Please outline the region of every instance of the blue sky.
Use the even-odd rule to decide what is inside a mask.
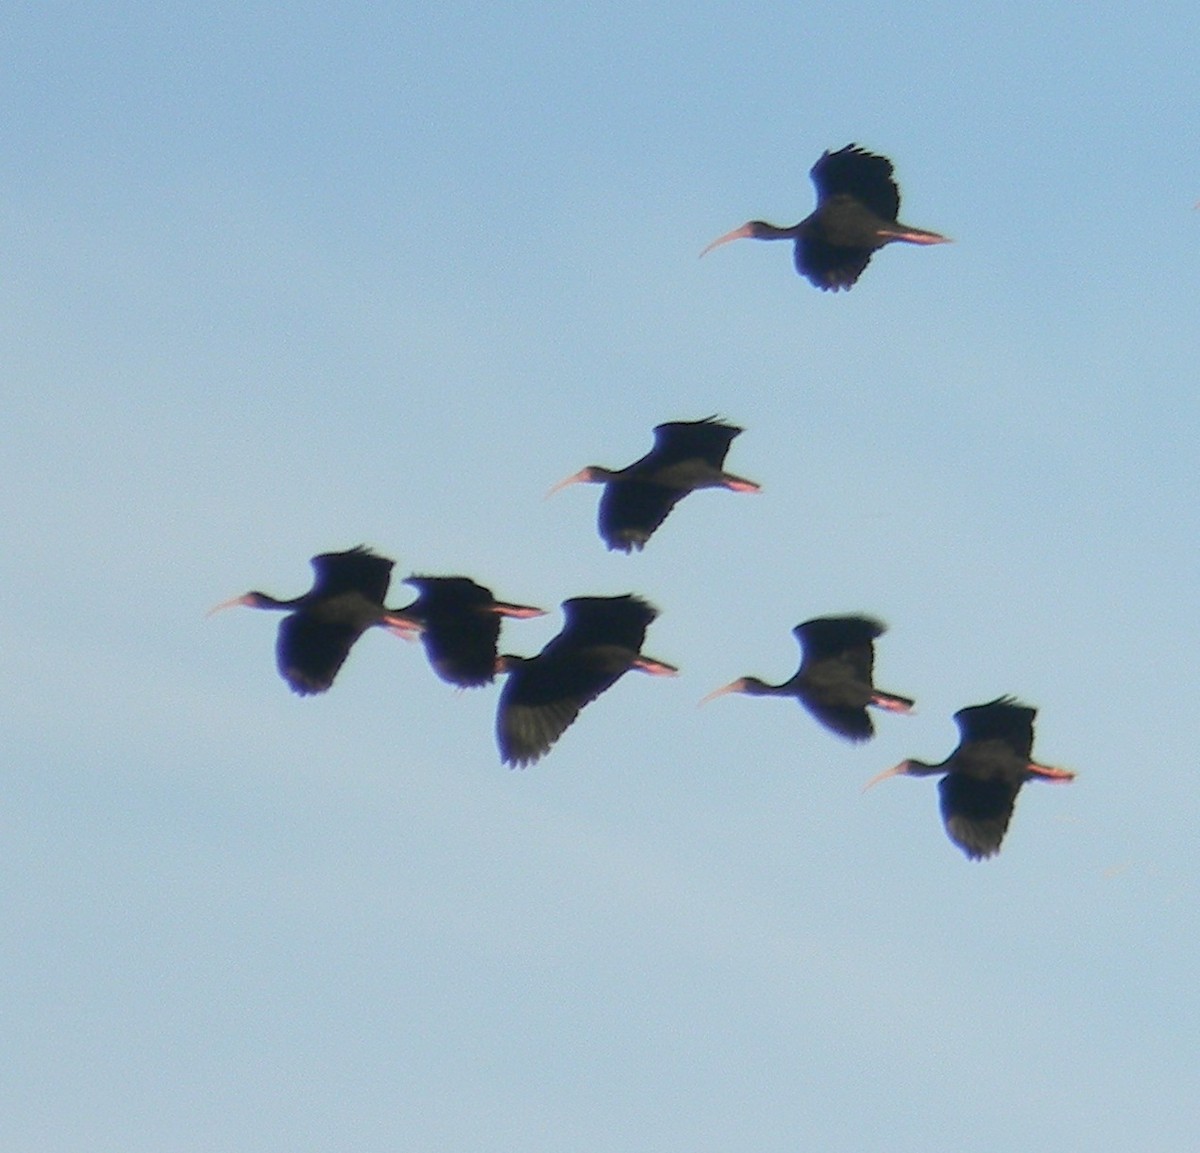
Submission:
[[[1196,293],[1200,278],[1195,6],[1049,5],[624,5],[578,13],[547,5],[149,5],[16,4],[5,17],[0,80],[0,349],[5,367],[3,801],[1,805],[0,1142],[6,1151],[458,1150],[589,1153],[1185,1149],[1197,1130],[1196,586]],[[465,572],[522,604],[637,591],[662,608],[645,648],[684,670],[676,681],[625,677],[531,770],[503,770],[493,743],[494,690],[457,695],[430,674],[420,651],[381,632],[364,637],[327,697],[296,699],[273,671],[275,617],[246,611],[203,620],[208,606],[252,587],[291,597],[309,586],[308,556],[365,542],[397,560],[396,574]],[[788,246],[741,242],[696,260],[706,242],[751,217],[793,224],[812,207],[808,170],[822,151],[853,141],[894,158],[907,222],[955,237],[954,246],[885,249],[850,294],[820,294],[793,273]],[[907,755],[938,761],[956,742],[952,712],[1007,692],[1038,706],[1037,755],[1080,772],[1070,788],[1026,787],[1000,857],[972,865],[943,836],[933,782],[898,780],[860,797],[862,782]],[[544,490],[588,462],[622,466],[647,450],[654,424],[712,413],[744,426],[728,464],[765,491],[690,497],[639,556],[607,554],[595,533],[596,489]],[[881,716],[870,745],[844,745],[789,702],[698,698],[742,673],[781,681],[795,669],[794,623],[847,610],[882,616],[878,683],[919,700],[915,717]],[[557,615],[506,626],[506,648],[533,653],[561,624]]]

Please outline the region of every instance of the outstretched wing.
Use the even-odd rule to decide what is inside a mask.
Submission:
[[[545,651],[556,653],[564,650],[606,646],[628,649],[634,657],[639,653],[648,627],[658,617],[658,610],[642,598],[631,594],[609,597],[575,597],[563,602],[565,622],[561,633],[550,641]]]
[[[893,164],[888,158],[868,152],[855,144],[850,144],[835,152],[826,151],[813,167],[810,174],[818,192],[818,205],[833,196],[846,195],[854,197],[879,216],[889,220],[897,219],[900,202],[899,189],[893,177]]]
[[[1031,758],[1034,736],[1032,728],[1037,709],[1022,704],[1010,696],[1003,696],[991,702],[958,710],[954,716],[959,728],[963,745],[994,741],[1001,742],[1026,762]]]
[[[677,503],[688,493],[684,490],[636,480],[619,480],[606,483],[598,508],[598,531],[610,550],[625,551],[640,550],[666,518]]]
[[[874,250],[833,245],[809,233],[798,236],[795,244],[794,261],[798,273],[822,290],[838,291],[853,286],[867,266]]]
[[[1010,821],[1019,787],[1000,778],[982,779],[960,773],[949,773],[938,782],[941,813],[948,836],[971,859],[987,858],[998,852]]]
[[[311,563],[317,576],[312,591],[314,596],[331,597],[350,592],[356,592],[376,604],[382,604],[388,589],[393,562],[372,552],[363,545],[344,552],[321,554],[312,558]]]
[[[710,416],[701,420],[688,422],[680,421],[660,424],[654,428],[655,446],[652,455],[656,463],[661,466],[697,459],[703,460],[716,469],[721,469],[732,442],[743,430]]]
[[[434,577],[412,576],[405,581],[418,589],[419,597],[410,610],[423,624],[422,639],[429,662],[440,678],[459,687],[474,687],[489,683],[494,679],[498,640],[502,624],[501,616],[488,610],[495,602],[491,590],[466,577]]]
[[[594,660],[587,652],[560,659],[547,648],[539,657],[517,663],[510,671],[499,701],[496,726],[497,743],[504,763],[519,767],[536,762],[544,755],[575,720],[581,709],[613,685],[629,667],[629,663],[615,664],[610,660]]]
[[[866,708],[841,705],[828,704],[806,696],[800,698],[801,702],[817,720],[836,733],[854,742],[861,742],[871,739],[874,734],[873,722]]]
[[[304,696],[327,691],[363,629],[346,623],[321,619],[302,611],[290,615],[281,622],[277,636],[276,655],[279,672],[295,692]]]
[[[870,682],[873,669],[873,641],[887,630],[880,621],[860,616],[815,618],[794,627],[793,633],[801,645],[804,664],[808,665],[836,657],[840,657],[851,663],[856,672]]]

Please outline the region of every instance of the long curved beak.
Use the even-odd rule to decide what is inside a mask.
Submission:
[[[878,774],[867,782],[862,788],[860,792],[864,793],[882,781],[894,776],[904,775],[907,771],[908,766],[908,762],[904,761]]]
[[[205,620],[219,612],[233,607],[250,605],[250,599],[245,595],[241,595],[222,602],[208,610],[205,614]]]
[[[554,484],[545,494],[545,498],[548,498],[564,488],[577,483],[588,483],[591,479],[591,472],[590,468],[586,468]]]
[[[705,696],[696,704],[698,708],[717,698],[726,694],[742,692],[745,686],[744,679],[740,678],[712,691]]]
[[[725,234],[713,241],[704,248],[700,254],[700,259],[709,252],[718,247],[734,240],[752,237],[752,231],[748,223],[730,232]]]

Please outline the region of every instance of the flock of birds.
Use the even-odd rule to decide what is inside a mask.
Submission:
[[[534,763],[551,748],[584,708],[631,669],[659,676],[677,675],[677,667],[641,652],[657,610],[637,595],[574,597],[563,602],[564,627],[536,656],[519,656],[498,650],[502,619],[544,616],[543,609],[497,600],[491,590],[464,576],[411,576],[418,597],[404,608],[385,607],[393,562],[361,546],[312,558],[316,578],[310,591],[286,601],[255,590],[218,605],[212,612],[236,605],[284,611],[276,646],[278,671],[295,692],[305,695],[328,691],[356,640],[375,625],[409,639],[420,636],[434,673],[461,689],[481,686],[506,676],[497,711],[496,738],[503,763],[519,767]],[[947,237],[898,222],[900,197],[890,160],[852,145],[823,155],[810,172],[818,193],[816,209],[789,229],[753,220],[712,242],[701,255],[735,238],[792,239],[797,271],[822,290],[850,289],[876,250],[894,241],[927,245],[947,242]],[[866,789],[888,777],[938,775],[941,813],[947,833],[971,860],[998,853],[1021,786],[1029,780],[1070,781],[1075,774],[1032,759],[1034,708],[1004,696],[956,712],[960,744],[939,764],[907,759],[869,781]],[[591,465],[553,486],[551,493],[574,483],[603,483],[597,530],[609,549],[629,552],[643,548],[677,503],[693,490],[718,487],[741,493],[759,492],[758,483],[725,471],[725,457],[741,429],[712,417],[659,424],[651,452],[620,470]],[[701,703],[728,693],[795,697],[825,728],[850,741],[865,741],[875,734],[869,708],[901,713],[911,711],[914,700],[874,687],[874,641],[885,632],[883,624],[864,615],[809,619],[792,630],[801,648],[801,663],[793,677],[776,686],[747,675],[713,691]]]

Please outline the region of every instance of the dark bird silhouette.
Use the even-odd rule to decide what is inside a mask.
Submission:
[[[1033,725],[1037,710],[1006,696],[984,704],[960,709],[954,716],[960,732],[960,743],[947,759],[935,765],[910,758],[880,774],[864,785],[864,790],[894,775],[922,776],[942,774],[939,784],[941,814],[948,835],[970,859],[984,859],[997,853],[1009,824],[1019,789],[1027,780],[1040,779],[1061,783],[1074,779],[1074,772],[1037,763],[1032,759]]]
[[[460,576],[411,576],[404,581],[418,590],[418,599],[400,611],[405,618],[421,625],[423,643],[431,666],[441,679],[459,687],[473,687],[491,683],[496,673],[498,639],[503,617],[524,618],[546,615],[540,608],[497,601],[491,591],[469,578]]]
[[[578,597],[563,601],[565,627],[533,658],[505,654],[498,658],[497,669],[509,675],[498,705],[496,732],[502,762],[519,767],[539,760],[574,721],[582,708],[609,688],[631,668],[655,675],[676,675],[677,668],[640,652],[648,626],[658,615],[657,609],[632,594],[613,597]]]
[[[740,237],[767,240],[792,239],[795,243],[794,259],[798,273],[823,290],[849,289],[858,279],[876,250],[894,241],[928,245],[950,242],[948,237],[898,222],[900,197],[890,160],[851,144],[835,152],[826,151],[810,171],[817,190],[817,206],[810,216],[792,227],[782,227],[755,220],[716,239],[700,255]]]
[[[276,647],[278,671],[296,693],[306,695],[327,691],[356,641],[368,627],[379,625],[406,637],[418,632],[418,626],[401,613],[383,606],[394,562],[360,546],[344,552],[320,554],[310,560],[317,578],[309,592],[287,601],[254,590],[216,606],[209,614],[238,605],[255,608],[286,611],[290,613],[280,624]]]
[[[548,496],[574,483],[603,483],[605,488],[598,511],[598,529],[608,548],[628,552],[641,549],[678,502],[695,489],[722,487],[738,492],[757,493],[761,487],[757,483],[724,471],[723,465],[731,443],[743,430],[710,417],[697,421],[663,423],[654,428],[655,446],[648,454],[618,471],[593,464],[551,487]]]
[[[801,665],[794,676],[782,684],[770,685],[755,677],[743,677],[707,695],[700,704],[728,693],[795,697],[817,720],[837,734],[856,742],[870,740],[875,730],[866,706],[874,706],[894,712],[910,712],[914,704],[913,700],[876,689],[873,684],[874,639],[883,634],[885,627],[876,620],[860,616],[817,618],[804,622],[792,630],[802,649]]]

